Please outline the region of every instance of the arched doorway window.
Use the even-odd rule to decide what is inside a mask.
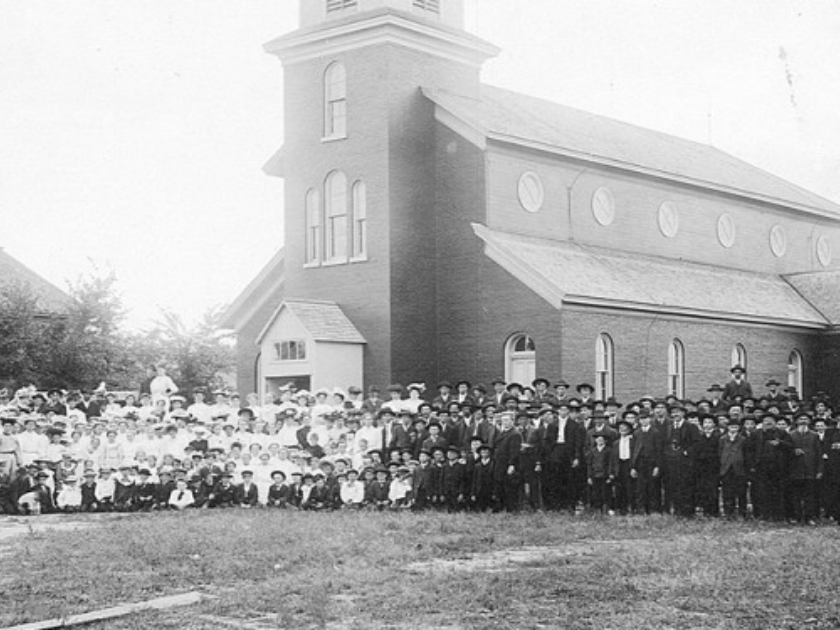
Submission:
[[[614,346],[613,341],[609,335],[605,334],[598,335],[596,343],[596,373],[595,396],[597,399],[604,400],[613,396],[614,386]]]
[[[734,346],[732,350],[731,357],[731,367],[738,365],[742,366],[744,370],[748,370],[747,359],[747,352],[744,346],[739,343]]]
[[[680,399],[684,398],[685,384],[685,355],[683,343],[678,339],[674,339],[669,346],[668,355],[668,393],[675,396]]]
[[[528,386],[536,378],[536,349],[534,340],[526,334],[517,334],[510,337],[505,347],[505,377],[508,382],[517,382]]]
[[[788,367],[788,386],[795,388],[799,397],[803,399],[803,358],[801,352],[794,350],[789,354]]]

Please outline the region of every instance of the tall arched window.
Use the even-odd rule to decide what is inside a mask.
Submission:
[[[747,361],[747,352],[744,346],[739,343],[734,346],[732,350],[731,357],[731,367],[736,367],[734,366],[739,365],[745,369],[743,370],[748,370]]]
[[[801,352],[794,350],[789,354],[788,367],[788,386],[796,388],[797,393],[800,398],[803,398],[803,358]]]
[[[610,336],[606,334],[602,334],[598,336],[596,343],[596,374],[595,395],[597,399],[604,400],[613,396],[614,386],[614,345]]]
[[[685,364],[684,347],[682,343],[679,339],[674,339],[669,346],[668,353],[668,393],[682,399],[685,391]]]
[[[517,382],[523,384],[530,384],[536,377],[536,350],[535,343],[532,338],[525,334],[520,333],[510,337],[505,345],[505,377],[508,382]]]
[[[348,235],[347,216],[347,183],[345,175],[339,171],[334,171],[328,175],[325,185],[325,199],[326,205],[325,212],[326,220],[325,243],[325,259],[329,262],[341,262],[347,260],[347,239]]]
[[[352,238],[351,245],[352,249],[351,256],[355,259],[365,259],[367,256],[367,236],[366,207],[367,203],[366,186],[363,181],[358,181],[353,185],[352,196]]]
[[[305,200],[305,220],[306,224],[305,253],[305,260],[306,264],[316,264],[320,262],[321,258],[321,219],[320,196],[319,192],[313,188],[307,192]]]
[[[347,134],[346,77],[346,71],[344,65],[340,62],[334,62],[327,69],[324,76],[324,116],[325,120],[324,135],[326,139],[345,138]]]

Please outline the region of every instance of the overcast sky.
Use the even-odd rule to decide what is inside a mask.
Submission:
[[[263,52],[262,43],[297,27],[297,0],[0,0],[0,247],[59,286],[96,266],[115,270],[133,328],[147,326],[161,306],[173,308],[192,321],[210,306],[230,302],[282,245],[282,180],[265,176],[260,167],[283,142],[281,63]],[[833,0],[531,0],[468,0],[468,29],[504,49],[501,56],[485,65],[484,81],[717,146],[840,203],[840,3]]]

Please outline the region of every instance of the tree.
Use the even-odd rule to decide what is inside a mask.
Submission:
[[[231,382],[235,364],[235,358],[232,334],[224,332],[220,326],[224,308],[216,307],[207,311],[199,323],[191,328],[186,326],[180,316],[172,310],[161,310],[161,318],[147,335],[135,337],[132,353],[134,357],[143,357],[147,365],[152,362],[163,362],[167,367],[167,371],[182,391],[190,393],[199,387],[218,388],[225,386]]]
[[[0,383],[4,387],[16,388],[25,385],[40,382],[45,365],[53,354],[57,341],[63,339],[65,327],[64,316],[46,313],[40,306],[38,297],[27,283],[20,282],[5,282],[0,287]]]

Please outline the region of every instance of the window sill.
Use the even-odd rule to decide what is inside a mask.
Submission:
[[[303,268],[307,269],[316,268],[320,267],[322,263],[315,261],[307,263],[304,263]]]
[[[361,255],[363,256],[359,256],[350,258],[349,262],[352,263],[358,263],[365,262],[369,261],[367,255]]]
[[[323,267],[331,267],[345,265],[349,262],[346,258],[344,259],[340,259],[325,261],[320,265]]]
[[[322,143],[328,143],[335,142],[347,139],[347,134],[342,135],[338,135],[334,136],[324,137],[321,140]]]

